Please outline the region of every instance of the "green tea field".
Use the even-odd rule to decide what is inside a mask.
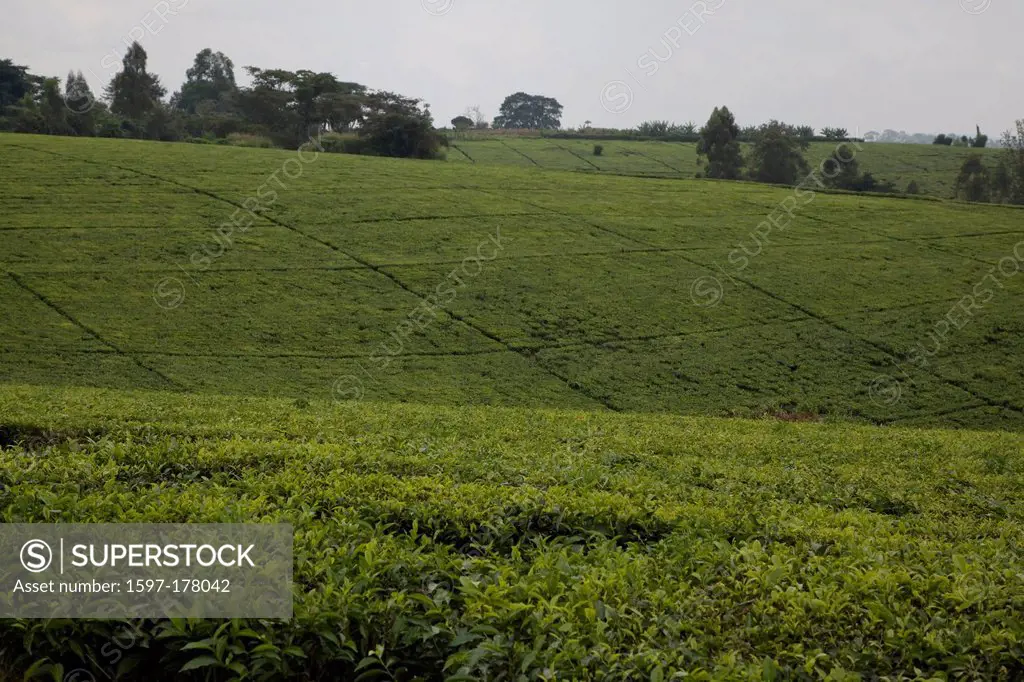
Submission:
[[[0,26],[0,576],[0,682],[1024,682],[1024,92],[1014,87],[1024,3],[963,0],[941,3],[591,2],[244,3],[153,0],[149,3],[8,2]]]
[[[0,174],[7,189],[0,197],[0,382],[320,399],[537,407],[727,416],[761,416],[1020,430],[1024,425],[1024,354],[1021,349],[1024,240],[1024,213],[1009,208],[936,201],[826,194],[748,184],[571,173],[499,165],[415,162],[354,156],[149,142],[0,135]]]
[[[1022,444],[1018,434],[620,414],[589,411],[254,399],[120,390],[7,386],[1,390],[0,513],[4,522],[291,523],[295,530],[294,620],[0,621],[0,676],[29,669],[41,679],[254,680],[535,680],[539,679],[698,680],[1019,679],[1024,674]]]
[[[456,135],[447,159],[451,162],[484,165],[504,165],[651,177],[692,178],[703,168],[697,164],[696,144],[674,142],[565,139],[473,134]],[[870,172],[880,181],[892,183],[897,192],[904,192],[912,181],[917,183],[921,194],[942,198],[953,198],[955,181],[964,159],[971,154],[980,153],[993,168],[999,153],[997,149],[971,149],[930,145],[879,143],[863,143],[856,150],[856,158],[863,170]],[[805,154],[812,169],[835,153],[836,143],[813,142]],[[601,156],[594,156],[594,147],[597,143],[603,147]]]

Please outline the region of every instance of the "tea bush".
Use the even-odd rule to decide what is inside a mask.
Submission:
[[[235,399],[170,394],[6,386],[0,393],[4,448],[0,453],[0,510],[3,522],[290,522],[295,528],[294,620],[4,621],[0,628],[1,667],[55,680],[80,667],[99,679],[442,679],[858,679],[1016,679],[1024,674],[1021,441],[1011,434],[509,409]]]

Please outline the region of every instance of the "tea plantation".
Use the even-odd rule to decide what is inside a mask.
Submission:
[[[653,141],[568,139],[502,135],[500,130],[454,134],[453,146],[448,156],[449,162],[483,165],[502,165],[649,177],[692,178],[703,170],[698,162],[695,143]],[[896,192],[904,193],[913,181],[917,183],[919,194],[941,198],[953,198],[956,178],[965,159],[972,154],[980,154],[987,165],[994,169],[1000,153],[996,148],[978,149],[915,144],[863,143],[855,147],[856,158],[861,170],[870,172],[878,181],[891,183]],[[812,142],[804,155],[812,168],[835,154],[837,143]],[[600,156],[594,153],[594,145],[602,145]]]
[[[570,411],[314,402],[108,390],[7,386],[0,394],[5,443],[21,442],[0,452],[0,506],[4,522],[289,522],[295,526],[295,610],[293,621],[5,621],[0,624],[2,667],[61,677],[76,668],[105,680],[121,674],[157,679],[248,677],[254,679],[601,679],[736,679],[925,679],[937,670],[972,679],[1018,679],[1024,674],[1022,444],[1017,434],[921,430]],[[112,663],[110,639],[127,629],[119,649]]]
[[[10,189],[0,196],[0,315],[0,381],[256,395],[750,416],[781,413],[892,423],[1020,429],[1024,422],[1024,355],[1021,351],[1024,213],[1004,207],[816,193],[739,183],[645,179],[331,155],[197,145],[0,135],[0,171]]]
[[[0,679],[511,680],[566,679],[1020,679],[1024,677],[1023,442],[1024,420],[1024,212],[927,198],[886,198],[701,180],[568,172],[532,147],[505,164],[508,146],[545,141],[507,140],[446,163],[204,145],[0,134],[0,512],[3,522],[289,522],[295,527],[294,620],[0,621]],[[128,627],[133,644],[112,660],[108,646]]]

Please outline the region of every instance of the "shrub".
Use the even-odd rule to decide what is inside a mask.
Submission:
[[[671,126],[670,121],[663,121],[654,120],[650,121],[646,121],[640,124],[637,129],[638,134],[645,137],[661,137],[665,136],[669,133]]]
[[[595,144],[593,148],[593,152],[594,156],[602,156],[604,149],[603,145]]]
[[[463,116],[458,116],[452,119],[451,123],[453,128],[458,131],[463,131],[471,129],[474,125],[474,121],[467,116],[461,115]]]
[[[955,192],[956,197],[971,202],[988,202],[991,198],[991,182],[989,172],[980,155],[972,154],[964,161],[956,181]]]
[[[3,679],[289,680],[534,679],[673,680],[700,668],[704,679],[879,679],[947,679],[1021,678],[1020,643],[1024,630],[1014,608],[1024,587],[1021,559],[1004,537],[1020,537],[1018,439],[1015,434],[828,427],[705,420],[700,426],[657,415],[616,415],[445,408],[439,406],[342,404],[17,387],[0,390],[1,521],[32,524],[51,520],[55,504],[67,522],[287,522],[294,525],[295,616],[291,621],[186,619],[80,620],[7,619],[0,621],[0,672]]]
[[[920,188],[916,180],[912,180],[908,185],[906,190],[906,194],[911,195],[915,195],[920,194]]]
[[[225,138],[228,145],[241,147],[256,148],[273,148],[274,146],[272,141],[269,137],[261,135],[246,133],[231,133]]]
[[[368,116],[358,134],[368,149],[379,156],[427,159],[437,159],[444,158],[441,148],[447,146],[447,140],[437,133],[433,128],[428,117],[418,113],[407,113],[392,111],[385,112]]]
[[[725,106],[714,109],[708,121],[701,130],[697,148],[698,157],[697,161],[698,165],[704,164],[704,173],[708,178],[729,179],[738,179],[741,173],[743,163],[742,152],[738,139],[740,131],[731,112]],[[703,163],[706,157],[707,162]]]
[[[774,184],[795,185],[808,171],[808,165],[803,156],[803,151],[807,149],[808,143],[796,135],[792,128],[777,121],[773,121],[760,127],[750,157],[750,177],[756,181]]]

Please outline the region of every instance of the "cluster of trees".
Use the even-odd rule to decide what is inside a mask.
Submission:
[[[207,48],[197,54],[181,88],[170,96],[157,75],[147,71],[147,53],[137,41],[127,48],[120,69],[105,87],[102,101],[95,96],[81,72],[70,72],[62,85],[59,78],[37,76],[8,59],[0,61],[0,130],[34,133],[175,140],[228,141],[294,147],[315,136],[331,151],[422,158],[438,158],[448,141],[434,129],[429,107],[420,100],[338,79],[332,73],[244,67],[253,82],[248,88],[237,86],[233,61],[224,54]],[[811,126],[795,126],[776,121],[740,129],[728,107],[716,108],[703,128],[692,122],[646,121],[633,131],[621,131],[639,137],[694,140],[706,178],[747,179],[776,184],[796,184],[810,172],[804,155],[811,140],[848,141],[846,128],[824,128],[818,136]],[[972,201],[1024,204],[1024,120],[1017,122],[1017,131],[1004,134],[1000,162],[991,169],[978,154],[967,157],[956,181],[957,197]],[[563,107],[555,98],[518,92],[506,97],[493,124],[488,124],[477,105],[451,121],[456,130],[496,128],[554,131],[560,130]],[[837,146],[837,172],[825,176],[832,187],[859,191],[895,191],[891,185],[877,182],[869,173],[861,173],[850,148]],[[939,135],[933,144],[985,148],[990,139],[976,127],[976,137]],[[751,144],[745,158],[740,143]]]
[[[1004,133],[1002,140],[1002,149],[994,169],[990,169],[980,154],[971,154],[964,162],[956,180],[955,189],[957,197],[968,201],[979,202],[989,202],[1024,205],[1024,119],[1016,121],[1016,130]]]
[[[636,136],[643,137],[677,139],[693,141],[699,140],[700,130],[696,123],[691,121],[683,124],[672,123],[668,121],[653,120],[641,123],[635,130]],[[847,129],[826,127],[817,134],[813,127],[808,125],[792,126],[785,124],[779,124],[784,126],[791,135],[808,142],[815,141],[844,141],[849,139]],[[746,126],[740,128],[738,138],[739,142],[754,142],[761,133],[761,126]]]
[[[984,148],[988,146],[989,137],[980,131],[980,126],[976,126],[976,135],[973,139],[965,135],[958,137],[954,134],[939,134],[933,141],[933,145],[950,146],[955,146],[977,148]]]
[[[808,176],[810,169],[804,155],[814,137],[813,130],[805,126],[794,126],[774,120],[745,132],[737,125],[734,117],[727,107],[715,108],[705,126],[700,129],[697,147],[699,164],[704,163],[704,177],[731,180],[746,179],[773,184],[795,185]],[[861,173],[853,149],[841,143],[830,161],[835,169],[824,174],[823,182],[832,188],[859,191],[891,192],[896,190],[890,184],[877,182],[870,173]],[[846,130],[839,128],[823,130],[823,135],[837,141],[847,140]],[[749,141],[751,145],[748,157],[744,157],[740,141]]]
[[[482,115],[479,106],[468,108],[465,114],[453,118],[451,122],[453,129],[460,132],[472,129],[486,129],[492,125],[497,129],[525,129],[545,131],[550,130],[557,130],[561,128],[561,119],[564,108],[556,99],[540,95],[533,95],[523,92],[517,92],[505,98],[493,123],[489,125]]]
[[[333,141],[351,152],[424,158],[438,157],[447,141],[435,131],[428,104],[390,92],[373,90],[359,83],[343,82],[330,73],[245,67],[253,85],[242,88],[237,86],[233,61],[223,54],[207,48],[198,53],[181,89],[169,97],[158,76],[148,71],[146,50],[137,42],[128,47],[120,69],[104,90],[102,102],[95,97],[82,73],[69,73],[62,90],[59,79],[38,77],[9,60],[0,60],[0,130],[52,134],[142,138],[169,141],[185,139],[219,141],[235,136],[267,141],[268,145],[296,147],[307,139],[328,133],[349,134]]]

